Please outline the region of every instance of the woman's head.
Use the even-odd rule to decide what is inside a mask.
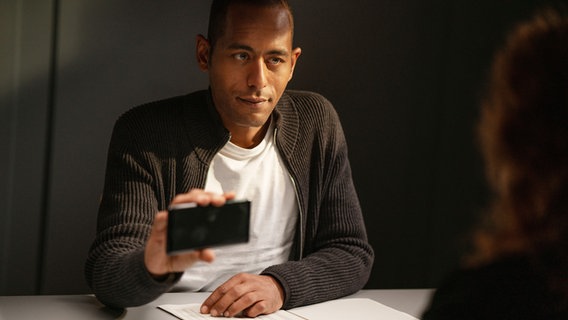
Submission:
[[[520,25],[510,34],[504,47],[495,55],[487,95],[482,107],[479,135],[486,164],[488,178],[496,197],[492,212],[491,231],[485,230],[478,235],[478,250],[490,256],[501,252],[538,250],[566,240],[568,232],[568,18],[549,10]]]

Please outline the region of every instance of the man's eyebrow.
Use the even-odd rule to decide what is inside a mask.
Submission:
[[[243,50],[251,52],[255,52],[253,48],[247,45],[236,43],[234,43],[230,45],[226,48],[233,50]],[[288,56],[289,54],[288,50],[284,49],[274,49],[267,52],[266,53],[266,54],[271,55]]]
[[[242,44],[237,43],[233,43],[227,47],[228,49],[239,50],[252,51],[250,52],[255,51],[252,48],[252,47]]]
[[[282,49],[274,49],[267,52],[270,56],[271,55],[288,56],[289,54],[288,50]]]

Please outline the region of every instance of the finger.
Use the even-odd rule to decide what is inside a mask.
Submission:
[[[213,251],[209,249],[202,250],[196,250],[184,253],[172,255],[170,258],[175,261],[176,269],[182,268],[182,270],[174,270],[177,271],[183,271],[194,263],[198,261],[198,260],[206,262],[212,262],[215,256]]]
[[[186,253],[172,256],[168,256],[169,263],[168,272],[182,272],[184,271],[200,259],[199,258],[200,253],[195,251]]]
[[[258,281],[254,294],[253,300],[249,302],[250,306],[243,311],[243,315],[250,317],[256,317],[262,314],[269,314],[275,312],[281,308],[283,304],[284,294],[280,284],[273,277],[260,275],[262,276],[255,276],[255,280]]]
[[[161,235],[163,232],[164,236],[167,230],[168,212],[166,211],[161,211],[156,214],[153,224],[152,231],[153,232],[155,232],[155,235]]]
[[[172,201],[171,204],[188,203],[196,203],[199,205],[204,206],[209,205],[210,201],[210,195],[204,191],[200,189],[192,189],[190,192],[176,195]]]
[[[229,191],[231,192],[227,192],[222,195],[224,196],[226,200],[231,200],[235,199],[236,195],[237,194],[233,191]]]
[[[200,260],[207,262],[212,262],[215,258],[215,254],[213,250],[209,249],[202,249],[204,250],[200,250],[200,257],[199,255]]]
[[[215,315],[211,312],[213,312],[212,306],[213,307],[216,303],[223,295],[224,294],[219,291],[221,289],[217,288],[210,294],[202,304],[200,308],[200,312],[203,314],[210,314],[214,316],[218,316],[219,312],[216,308],[215,310]]]
[[[261,315],[265,314],[269,314],[278,310],[269,310],[265,301],[258,301],[242,311],[244,316],[252,318],[255,318]]]
[[[242,312],[243,315],[255,317],[258,315],[271,312],[267,312],[266,303],[262,298],[258,291],[247,290],[246,293],[237,298],[234,302],[230,304],[224,312],[222,316],[228,317],[232,317]]]
[[[215,255],[212,249],[204,249],[202,250],[196,250],[189,252],[181,254],[170,256],[168,258],[170,262],[169,272],[182,272],[184,271],[198,261],[211,262],[215,259]]]
[[[235,193],[233,192],[229,192],[221,195],[215,194],[211,194],[211,198],[210,200],[212,205],[217,206],[223,206],[226,202],[227,200],[231,200],[235,198]]]
[[[206,206],[210,205],[221,206],[225,204],[226,200],[233,199],[235,196],[233,192],[230,192],[222,195],[210,192],[205,191],[200,189],[192,189],[190,192],[176,195],[172,201],[172,204],[187,203],[195,203],[201,206]]]
[[[168,213],[165,211],[161,211],[156,214],[148,240],[145,247],[144,258],[146,267],[149,272],[154,275],[163,275],[167,270],[166,266],[164,266],[164,262],[166,259],[166,248],[167,219]]]
[[[201,307],[200,312],[205,314],[209,313],[213,316],[219,316],[223,314],[227,308],[234,300],[224,296],[236,285],[241,282],[236,275],[215,289],[203,303]],[[229,302],[222,302],[222,299],[229,300]]]

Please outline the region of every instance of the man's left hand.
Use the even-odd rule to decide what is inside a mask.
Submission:
[[[257,275],[241,273],[234,276],[216,289],[204,302],[201,307],[201,313],[207,314],[208,313],[215,317],[233,317],[242,312],[242,315],[248,317],[256,317],[262,314],[269,314],[277,311],[282,307],[284,296],[280,283],[270,276],[262,275]]]

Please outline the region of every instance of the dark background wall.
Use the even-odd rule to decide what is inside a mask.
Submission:
[[[367,288],[410,288],[433,287],[456,261],[463,249],[463,238],[487,199],[482,167],[474,140],[474,126],[483,83],[492,54],[512,25],[529,16],[533,9],[553,1],[487,0],[473,1],[398,1],[376,0],[342,1],[311,1],[291,0],[296,16],[296,44],[304,49],[290,88],[319,91],[333,102],[342,119],[350,150],[350,158],[371,241],[376,251],[376,262]],[[106,151],[114,121],[123,112],[135,105],[207,87],[207,78],[194,63],[194,34],[206,32],[209,1],[171,1],[1,0],[0,11],[0,294],[64,294],[89,292],[83,277],[83,264],[95,230],[97,206],[102,189]]]

